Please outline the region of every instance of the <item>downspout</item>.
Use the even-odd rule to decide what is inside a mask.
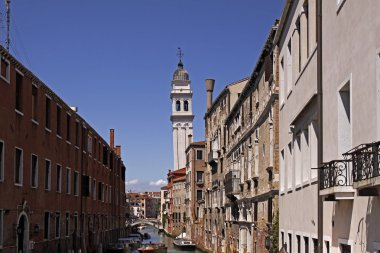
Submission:
[[[318,151],[318,167],[321,168],[323,161],[323,98],[322,87],[323,83],[322,76],[322,0],[317,0],[317,61],[317,93],[318,115],[318,126],[319,130]],[[318,215],[318,253],[323,253],[323,198],[320,194],[320,190],[321,175],[318,170],[318,211],[317,209]]]

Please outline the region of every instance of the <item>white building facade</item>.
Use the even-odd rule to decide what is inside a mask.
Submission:
[[[172,124],[173,144],[173,162],[174,160],[173,169],[175,170],[186,167],[186,155],[185,151],[188,145],[192,142],[193,130],[193,122],[194,116],[192,113],[192,91],[190,85],[191,81],[190,81],[188,72],[184,68],[181,58],[178,64],[178,68],[173,75],[173,79],[171,83],[172,87],[170,98],[172,103],[172,113],[170,119]]]

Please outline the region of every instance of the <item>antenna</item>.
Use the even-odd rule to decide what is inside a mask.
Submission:
[[[9,52],[10,42],[10,0],[6,0],[6,12],[7,18],[6,16],[7,20],[7,33],[6,44],[6,48]]]

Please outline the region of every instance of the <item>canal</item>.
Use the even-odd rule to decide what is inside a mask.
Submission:
[[[162,231],[162,233],[158,233],[158,229],[154,227],[150,226],[147,226],[147,227],[139,231],[141,233],[148,233],[151,237],[151,239],[145,240],[143,241],[146,242],[160,242],[165,244],[168,248],[168,253],[170,253],[183,252],[183,251],[177,248],[173,245],[173,238],[170,237],[165,235]],[[203,252],[199,250],[195,250],[193,251],[187,251],[185,252],[194,253],[203,253]]]

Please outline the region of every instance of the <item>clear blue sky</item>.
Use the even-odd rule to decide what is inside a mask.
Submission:
[[[182,47],[184,54],[184,66],[189,72],[192,83],[195,120],[194,125],[194,140],[204,140],[205,87],[203,82],[207,77],[216,79],[215,97],[224,86],[249,75],[255,64],[271,26],[280,15],[284,4],[283,0],[116,0],[69,0],[61,1],[41,0],[37,1],[23,0],[12,0],[11,52],[70,105],[78,106],[80,113],[107,141],[110,127],[116,130],[116,143],[122,145],[122,155],[127,168],[127,189],[140,190],[160,189],[149,184],[161,179],[166,180],[166,171],[172,167],[172,144],[171,125],[169,119],[171,107],[170,102],[170,83],[173,73],[177,66],[177,47]],[[0,41],[5,42],[4,1],[1,1],[1,26]]]

